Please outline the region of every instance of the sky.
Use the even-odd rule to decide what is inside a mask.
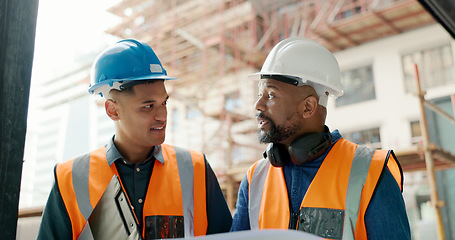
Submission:
[[[76,1],[72,0],[40,0],[39,3],[37,23],[35,43],[35,48],[32,78],[32,83],[38,79],[45,77],[63,65],[70,63],[78,54],[88,53],[108,44],[114,43],[115,39],[107,35],[104,31],[120,21],[120,18],[111,14],[106,11],[106,8],[122,0],[80,0]]]
[[[39,93],[39,83],[57,76],[61,69],[68,68],[79,55],[85,55],[89,53],[97,54],[108,45],[115,43],[118,39],[105,33],[105,30],[119,23],[121,19],[107,12],[106,9],[122,0],[39,0],[38,12],[35,41],[35,49],[33,63],[27,123],[27,133],[40,130],[36,127],[42,117],[36,106],[39,101],[35,98]],[[33,198],[28,197],[33,193],[33,178],[27,180],[27,177],[33,175],[34,161],[25,161],[23,167],[23,175],[21,190],[21,204],[25,207],[33,206]]]
[[[105,11],[110,7],[123,0],[45,0],[39,1],[36,29],[34,57],[32,71],[28,117],[28,122],[33,123],[41,115],[36,113],[34,97],[39,93],[39,83],[45,80],[54,78],[58,76],[62,73],[62,69],[66,69],[74,63],[74,59],[81,55],[86,55],[89,53],[96,54],[109,45],[113,44],[119,39],[106,33],[107,29],[121,22],[121,18]]]

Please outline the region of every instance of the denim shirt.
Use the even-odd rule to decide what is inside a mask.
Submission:
[[[365,214],[365,222],[368,239],[411,239],[410,228],[406,212],[405,204],[399,187],[395,179],[388,169],[386,168],[381,175],[374,193]],[[336,130],[331,133],[333,143],[325,153],[312,162],[297,166],[291,161],[283,167],[283,171],[289,198],[290,213],[298,213],[302,202],[307,190],[323,161],[332,147],[341,137],[339,132]],[[236,207],[238,207],[234,215],[231,231],[250,230],[248,206],[248,182],[245,175],[240,185]]]

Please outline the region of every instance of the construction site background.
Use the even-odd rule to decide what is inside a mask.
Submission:
[[[329,100],[327,124],[332,130],[339,129],[344,137],[357,143],[377,148],[394,149],[405,173],[405,199],[413,233],[413,239],[427,239],[436,235],[434,211],[430,203],[429,183],[422,144],[419,105],[416,95],[414,63],[420,64],[427,98],[453,116],[453,102],[450,97],[455,91],[454,41],[416,0],[346,0],[342,1],[290,0],[123,0],[107,10],[121,19],[117,26],[107,29],[107,33],[119,39],[134,38],[148,43],[157,54],[169,75],[180,79],[166,82],[170,96],[166,142],[178,146],[203,151],[218,177],[230,209],[234,212],[238,187],[249,166],[260,158],[266,146],[258,143],[256,135],[257,123],[253,106],[257,96],[257,82],[248,79],[247,75],[258,71],[272,47],[282,39],[293,36],[302,36],[319,42],[336,55],[342,71],[345,94],[338,101]],[[52,169],[55,164],[103,145],[113,134],[113,124],[105,115],[101,98],[88,96],[89,69],[95,55],[89,55],[76,64],[47,79],[40,79],[38,85],[41,90],[32,106],[40,109],[38,115],[46,115],[28,129],[22,187],[28,193],[22,193],[18,237],[24,239],[36,229],[43,206],[52,182]],[[434,112],[427,112],[431,140],[435,143],[430,150],[437,172],[438,189],[446,207],[441,208],[446,239],[455,239],[455,193],[448,185],[455,174],[452,170],[455,162],[455,126]],[[76,141],[85,143],[76,146]]]

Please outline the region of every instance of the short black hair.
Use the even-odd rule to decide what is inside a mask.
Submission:
[[[128,94],[134,94],[134,89],[133,87],[140,84],[146,84],[151,83],[157,81],[165,81],[162,79],[150,79],[146,80],[141,80],[131,81],[121,85],[120,88],[120,92]]]

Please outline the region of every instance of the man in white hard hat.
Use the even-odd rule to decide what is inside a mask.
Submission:
[[[39,230],[38,239],[143,239],[182,238],[229,231],[232,218],[215,175],[203,153],[172,146],[164,143],[167,118],[167,102],[169,97],[163,81],[176,79],[168,76],[155,53],[146,43],[131,39],[120,41],[99,54],[92,66],[90,93],[99,94],[105,97],[105,113],[115,122],[115,134],[105,146],[86,154],[56,165],[55,170],[55,183],[50,193]]]
[[[240,185],[237,204],[231,231],[274,228],[301,230],[327,239],[410,239],[410,229],[402,194],[403,181],[401,167],[392,151],[370,149],[353,143],[343,139],[337,130],[330,132],[325,123],[327,112],[327,101],[329,96],[338,97],[342,95],[339,66],[333,54],[322,46],[311,40],[302,38],[289,38],[278,43],[268,55],[260,72],[250,75],[251,78],[259,80],[259,95],[254,107],[257,112],[259,142],[269,144],[261,159],[250,168]]]

